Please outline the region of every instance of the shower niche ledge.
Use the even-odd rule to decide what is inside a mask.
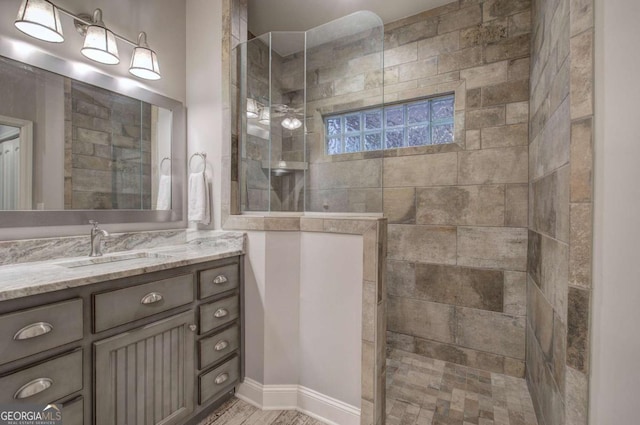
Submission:
[[[263,170],[269,170],[273,175],[278,176],[283,176],[295,172],[300,171],[304,172],[304,171],[308,170],[308,162],[290,161],[283,161],[262,161],[262,166]]]

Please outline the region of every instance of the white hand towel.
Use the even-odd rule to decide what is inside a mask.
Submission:
[[[156,208],[158,210],[171,210],[171,175],[161,175],[159,181],[157,201]]]
[[[210,221],[209,189],[208,188],[207,176],[203,171],[198,173],[191,173],[189,177],[188,188],[188,220],[207,225]]]

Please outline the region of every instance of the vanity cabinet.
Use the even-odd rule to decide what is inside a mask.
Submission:
[[[62,404],[64,425],[135,425],[150,424],[177,425],[196,424],[230,396],[243,376],[242,273],[242,255],[229,258],[96,283],[74,288],[0,302],[0,403]]]

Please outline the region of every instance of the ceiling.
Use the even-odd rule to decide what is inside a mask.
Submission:
[[[259,35],[272,31],[305,31],[362,9],[374,12],[386,23],[406,17],[450,3],[453,0],[248,0],[248,21],[249,31],[255,35]]]

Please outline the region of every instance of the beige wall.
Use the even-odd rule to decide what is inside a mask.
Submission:
[[[593,78],[593,0],[538,0],[533,2],[533,24],[530,144],[530,192],[527,309],[527,378],[539,420],[547,425],[568,424],[586,424],[589,363],[589,324],[591,288]]]
[[[596,119],[595,158],[594,233],[593,316],[589,421],[590,425],[609,424],[631,424],[637,422],[638,396],[640,389],[640,374],[637,366],[640,341],[636,327],[640,320],[638,276],[640,272],[638,257],[639,224],[640,176],[637,160],[640,156],[638,140],[638,112],[636,101],[640,95],[640,85],[637,78],[637,70],[640,65],[640,57],[637,53],[640,40],[637,18],[640,14],[640,3],[634,0],[612,1],[595,0],[595,51],[596,55],[595,94]]]
[[[207,175],[211,188],[211,222],[209,226],[197,225],[202,228],[220,229],[221,225],[222,171],[222,160],[224,148],[229,143],[223,143],[226,139],[223,131],[224,113],[224,81],[222,69],[223,46],[219,41],[222,35],[221,15],[223,10],[219,1],[213,2],[202,0],[187,0],[186,5],[187,27],[186,36],[187,46],[186,68],[189,77],[186,83],[186,104],[188,112],[187,127],[187,161],[196,152],[207,153]]]

